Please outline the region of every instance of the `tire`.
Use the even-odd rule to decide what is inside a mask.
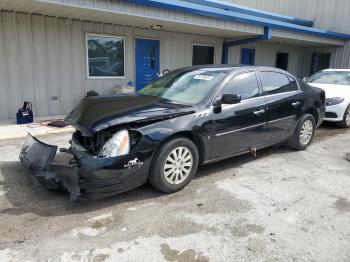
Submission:
[[[309,114],[305,114],[299,121],[293,135],[289,141],[289,146],[294,149],[299,150],[303,150],[307,148],[309,146],[313,139],[316,127],[316,124],[313,116]]]
[[[343,120],[344,121],[340,122],[340,126],[345,128],[349,128],[350,126],[350,104],[345,111],[343,118]]]
[[[149,181],[157,190],[167,193],[171,193],[179,191],[189,184],[189,183],[195,175],[197,170],[199,159],[198,151],[195,145],[190,139],[179,137],[171,140],[162,145],[156,153],[152,161],[149,177]]]

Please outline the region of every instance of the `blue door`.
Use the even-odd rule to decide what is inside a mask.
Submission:
[[[159,40],[155,40],[147,39],[136,38],[135,43],[135,55],[136,77],[136,89],[137,91],[141,89],[151,82],[158,78],[157,74],[159,71],[159,47],[160,45]]]
[[[242,48],[241,51],[241,64],[248,65],[254,65],[255,61],[255,49],[247,48]]]

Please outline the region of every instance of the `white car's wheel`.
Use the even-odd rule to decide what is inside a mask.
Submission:
[[[350,106],[348,106],[345,112],[343,117],[343,121],[341,122],[341,126],[349,128],[347,127],[350,127]]]

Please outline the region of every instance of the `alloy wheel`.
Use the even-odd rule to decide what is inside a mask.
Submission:
[[[176,148],[172,150],[166,159],[164,167],[164,176],[166,181],[170,184],[177,185],[182,183],[190,175],[193,165],[193,156],[190,150],[186,147],[181,146]]]
[[[348,108],[345,114],[345,120],[346,126],[348,126],[349,128],[350,124],[350,108]]]
[[[312,137],[313,133],[313,128],[314,130],[313,124],[311,120],[306,120],[303,124],[303,125],[300,132],[300,143],[303,145],[307,145],[310,141]]]

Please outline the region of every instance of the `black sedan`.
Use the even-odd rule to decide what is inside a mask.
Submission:
[[[195,175],[198,165],[220,160],[249,152],[255,153],[259,149],[279,143],[285,142],[298,151],[308,147],[313,138],[316,127],[322,123],[325,110],[325,93],[320,89],[307,85],[286,71],[268,67],[224,66],[202,66],[185,68],[170,72],[144,88],[136,94],[128,95],[89,97],[82,100],[66,119],[76,130],[72,137],[70,148],[61,150],[72,155],[72,160],[66,165],[52,163],[58,147],[45,144],[29,135],[19,155],[23,165],[31,170],[41,183],[48,189],[63,189],[69,191],[71,200],[79,198],[99,198],[109,196],[135,188],[149,181],[155,188],[167,193],[179,191],[187,185]]]

